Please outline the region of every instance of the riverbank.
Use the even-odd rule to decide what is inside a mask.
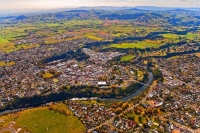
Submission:
[[[131,94],[131,95],[124,97],[120,99],[114,98],[98,98],[98,100],[99,99],[102,100],[118,101],[122,101],[124,102],[128,101],[128,100],[133,98],[137,96],[142,93],[145,89],[149,87],[153,81],[153,76],[152,72],[149,72],[149,78],[145,85],[144,85],[139,89]],[[23,110],[30,108],[33,108],[31,107],[26,107],[28,108],[24,108],[9,110],[7,110],[0,112],[0,116],[3,115],[7,114],[12,113]],[[73,99],[84,99],[84,100],[88,98],[72,98]],[[38,105],[39,106],[44,105],[49,102],[48,100],[48,102]],[[89,99],[94,99],[94,98],[94,97],[90,97]],[[97,100],[96,96],[95,99]],[[50,101],[53,102],[55,101]]]

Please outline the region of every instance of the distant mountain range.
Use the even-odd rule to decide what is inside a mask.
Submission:
[[[14,16],[10,16],[0,17],[0,21],[8,20],[12,20],[11,22],[21,21],[28,22],[47,21],[52,22],[57,21],[77,19],[78,20],[94,19],[103,20],[131,20],[132,22],[139,23],[146,23],[154,25],[155,24],[161,25],[164,24],[177,26],[175,25],[188,26],[200,25],[200,9],[198,8],[177,8],[155,7],[151,7],[139,6],[134,8],[130,7],[82,7],[70,9],[60,9],[52,10],[48,12],[42,12],[31,14],[20,15]]]
[[[75,9],[81,9],[88,10],[92,9],[99,10],[118,10],[133,9],[145,10],[156,11],[160,11],[173,10],[177,10],[175,9],[179,10],[180,9],[185,10],[196,11],[200,11],[200,8],[187,8],[171,7],[163,7],[147,6],[143,6],[127,7],[120,7],[104,6],[101,6],[97,7],[80,7]]]
[[[181,10],[179,9],[183,10],[196,11],[200,11],[200,8],[186,8],[170,7],[162,7],[148,6],[144,6],[128,7],[122,7],[106,6],[97,6],[95,7],[86,7],[70,8],[64,8],[54,9],[44,10],[40,9],[36,10],[25,10],[17,11],[19,10],[13,11],[15,10],[11,11],[9,10],[8,12],[2,11],[0,9],[0,17],[15,16],[23,14],[24,15],[42,14],[45,13],[52,13],[64,11],[75,10],[89,10],[93,9],[98,10],[108,10],[106,11],[112,10],[114,11],[119,10],[134,9],[143,10],[158,11],[175,10]]]

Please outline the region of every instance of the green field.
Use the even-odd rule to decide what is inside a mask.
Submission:
[[[0,36],[0,50],[2,50],[6,52],[8,52],[15,48],[14,44],[6,39],[4,37]]]
[[[150,43],[145,41],[141,41],[141,42],[126,43],[116,44],[112,44],[106,47],[104,47],[104,49],[107,48],[113,48],[124,49],[133,48],[137,48],[144,49],[148,47],[158,47],[159,45],[155,43]]]
[[[23,127],[25,126],[25,129],[33,133],[50,133],[48,132],[55,133],[80,133],[86,130],[86,129],[83,124],[79,121],[77,117],[73,116],[74,115],[67,116],[57,113],[53,112],[55,111],[51,111],[46,107],[42,107],[40,108],[30,109],[23,111],[22,112],[18,118],[16,120],[17,124]]]
[[[191,33],[187,33],[186,38],[190,40],[192,40],[200,37],[200,34]]]
[[[127,56],[123,56],[120,61],[125,62],[126,62],[131,60],[136,57],[133,55],[125,55]]]
[[[170,39],[178,39],[179,37],[180,36],[176,34],[172,34],[168,33],[170,34],[165,34],[161,35],[165,38]]]
[[[104,39],[93,35],[86,35],[86,37],[90,39],[100,41]]]
[[[167,33],[169,34],[165,34],[161,35],[165,38],[170,39],[180,39],[184,38],[185,39],[192,40],[200,37],[200,34],[192,33],[190,32],[185,35],[173,34]]]

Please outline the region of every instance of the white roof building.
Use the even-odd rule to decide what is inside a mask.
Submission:
[[[104,86],[108,84],[107,83],[103,81],[102,81],[98,82],[99,87],[100,86]]]

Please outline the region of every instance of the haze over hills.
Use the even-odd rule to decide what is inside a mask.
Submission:
[[[66,0],[37,0],[31,1],[21,0],[0,0],[0,10],[6,9],[6,3],[11,11],[3,11],[0,21],[0,133],[5,133],[8,129],[10,132],[53,133],[104,133],[108,131],[112,133],[148,132],[169,133],[176,131],[180,131],[184,133],[200,133],[200,70],[200,10],[196,8],[155,7],[149,2],[172,1],[176,1],[181,4],[183,0],[145,0],[150,6],[135,6],[131,1],[142,1],[140,0],[116,0],[111,1],[105,0],[74,0],[67,3]],[[50,9],[51,7],[73,4],[78,1],[81,7],[77,7]],[[17,13],[13,10],[21,1],[21,4]],[[86,3],[93,3],[93,5],[107,5],[105,6],[94,6],[88,7]],[[114,7],[120,3],[122,7]],[[140,3],[137,5],[149,5]],[[162,3],[158,6],[166,6]],[[30,9],[25,11],[25,7]],[[43,4],[43,8],[39,9]],[[106,2],[102,4],[99,2]],[[38,10],[32,10],[38,8]]]
[[[6,17],[11,15],[13,16],[22,15],[33,15],[37,14],[52,13],[60,12],[64,11],[75,10],[92,10],[90,9],[101,10],[114,11],[118,10],[133,9],[145,10],[156,11],[163,11],[179,9],[187,10],[192,11],[200,11],[200,8],[186,8],[170,7],[164,7],[148,6],[139,6],[131,7],[125,6],[121,7],[109,6],[96,6],[90,7],[85,6],[81,7],[74,7],[66,8],[50,9],[40,9],[20,10],[4,11],[0,9],[0,17]]]
[[[29,22],[35,22],[39,21],[48,22],[56,21],[71,20],[85,20],[89,19],[110,20],[132,20],[132,22],[139,23],[145,23],[163,25],[161,24],[171,25],[178,26],[176,25],[188,26],[192,26],[199,25],[200,23],[200,12],[187,9],[183,8],[172,8],[150,7],[137,7],[133,8],[129,7],[94,7],[94,9],[91,7],[79,7],[81,8],[69,9],[64,11],[60,11],[58,10],[47,13],[46,12],[42,13],[43,12],[36,14],[22,15],[12,16],[0,17],[0,20],[3,21],[3,19],[18,21]]]

